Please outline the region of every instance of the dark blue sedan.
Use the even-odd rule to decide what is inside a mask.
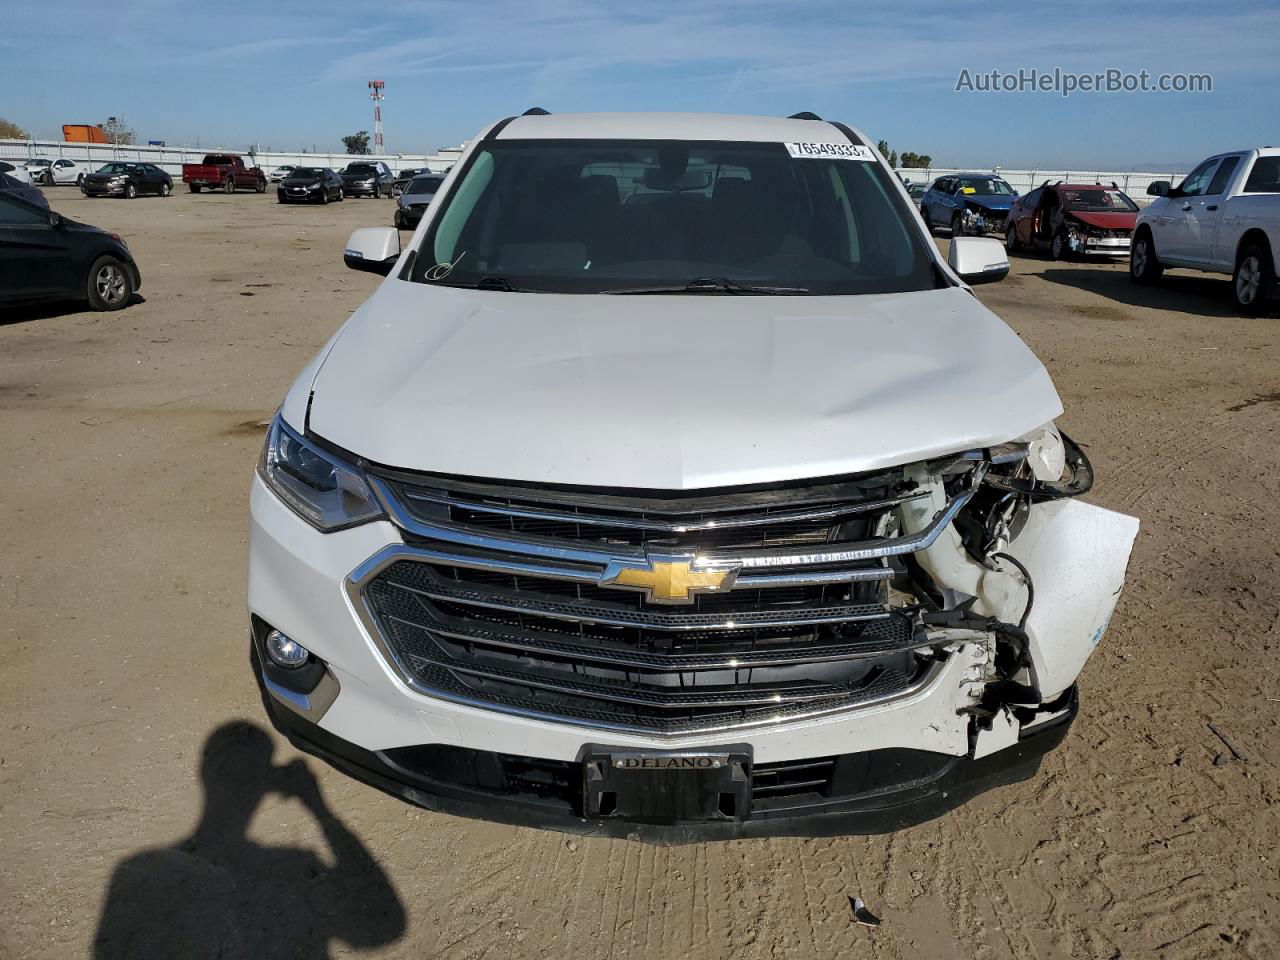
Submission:
[[[920,201],[922,215],[931,232],[936,227],[950,228],[953,236],[996,234],[1003,237],[1010,208],[1018,195],[1007,181],[997,175],[976,173],[944,175],[935,180]]]

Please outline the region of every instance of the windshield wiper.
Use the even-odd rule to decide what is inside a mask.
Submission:
[[[528,292],[514,286],[506,277],[494,275],[483,276],[479,281],[451,281],[447,279],[433,280],[428,279],[424,282],[438,285],[507,292]]]
[[[755,295],[802,295],[810,293],[807,288],[749,284],[742,284],[725,277],[710,276],[695,278],[682,285],[655,286],[607,290],[602,292],[619,295],[696,293],[721,293]]]

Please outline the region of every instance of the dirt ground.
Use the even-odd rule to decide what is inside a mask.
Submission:
[[[239,718],[268,730],[246,662],[245,581],[247,492],[263,429],[295,373],[378,282],[341,266],[341,248],[350,228],[390,223],[390,202],[358,199],[326,207],[278,207],[269,193],[92,201],[64,187],[48,191],[56,210],[122,233],[142,265],[144,301],[117,315],[63,308],[0,312],[0,704],[0,959],[92,956],[110,878],[159,862],[188,865],[191,879],[110,904],[108,922],[161,923],[200,887],[188,850],[200,848],[225,894],[185,907],[195,937],[215,944],[234,902],[263,927],[230,935],[275,937],[279,955],[474,958],[878,958],[1268,960],[1280,956],[1280,776],[1280,319],[1234,317],[1224,280],[1181,276],[1152,291],[1129,285],[1123,265],[1058,263],[1018,256],[1009,280],[979,291],[1045,361],[1066,403],[1064,429],[1087,443],[1099,476],[1091,501],[1140,516],[1143,525],[1115,620],[1081,678],[1082,713],[1069,738],[1030,782],[992,792],[941,819],[891,836],[761,840],[666,848],[473,822],[419,811],[300,756],[277,737],[223,726]],[[202,750],[213,732],[244,750],[201,774]],[[883,918],[878,930],[850,923],[851,894]],[[1248,762],[1235,761],[1210,722],[1238,745]]]

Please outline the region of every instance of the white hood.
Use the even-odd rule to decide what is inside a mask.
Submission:
[[[390,280],[347,322],[315,377],[309,427],[321,437],[381,465],[493,479],[642,488],[685,489],[769,482],[853,473],[1007,441],[1058,417],[1062,405],[1043,365],[1008,327],[964,289],[856,297],[692,295],[558,295],[453,289]],[[296,401],[284,414],[301,427]]]

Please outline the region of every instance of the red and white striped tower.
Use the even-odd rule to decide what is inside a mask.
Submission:
[[[381,113],[381,102],[384,98],[385,83],[380,80],[372,80],[367,83],[370,91],[370,97],[374,102],[374,129],[373,154],[378,155],[385,154]]]

